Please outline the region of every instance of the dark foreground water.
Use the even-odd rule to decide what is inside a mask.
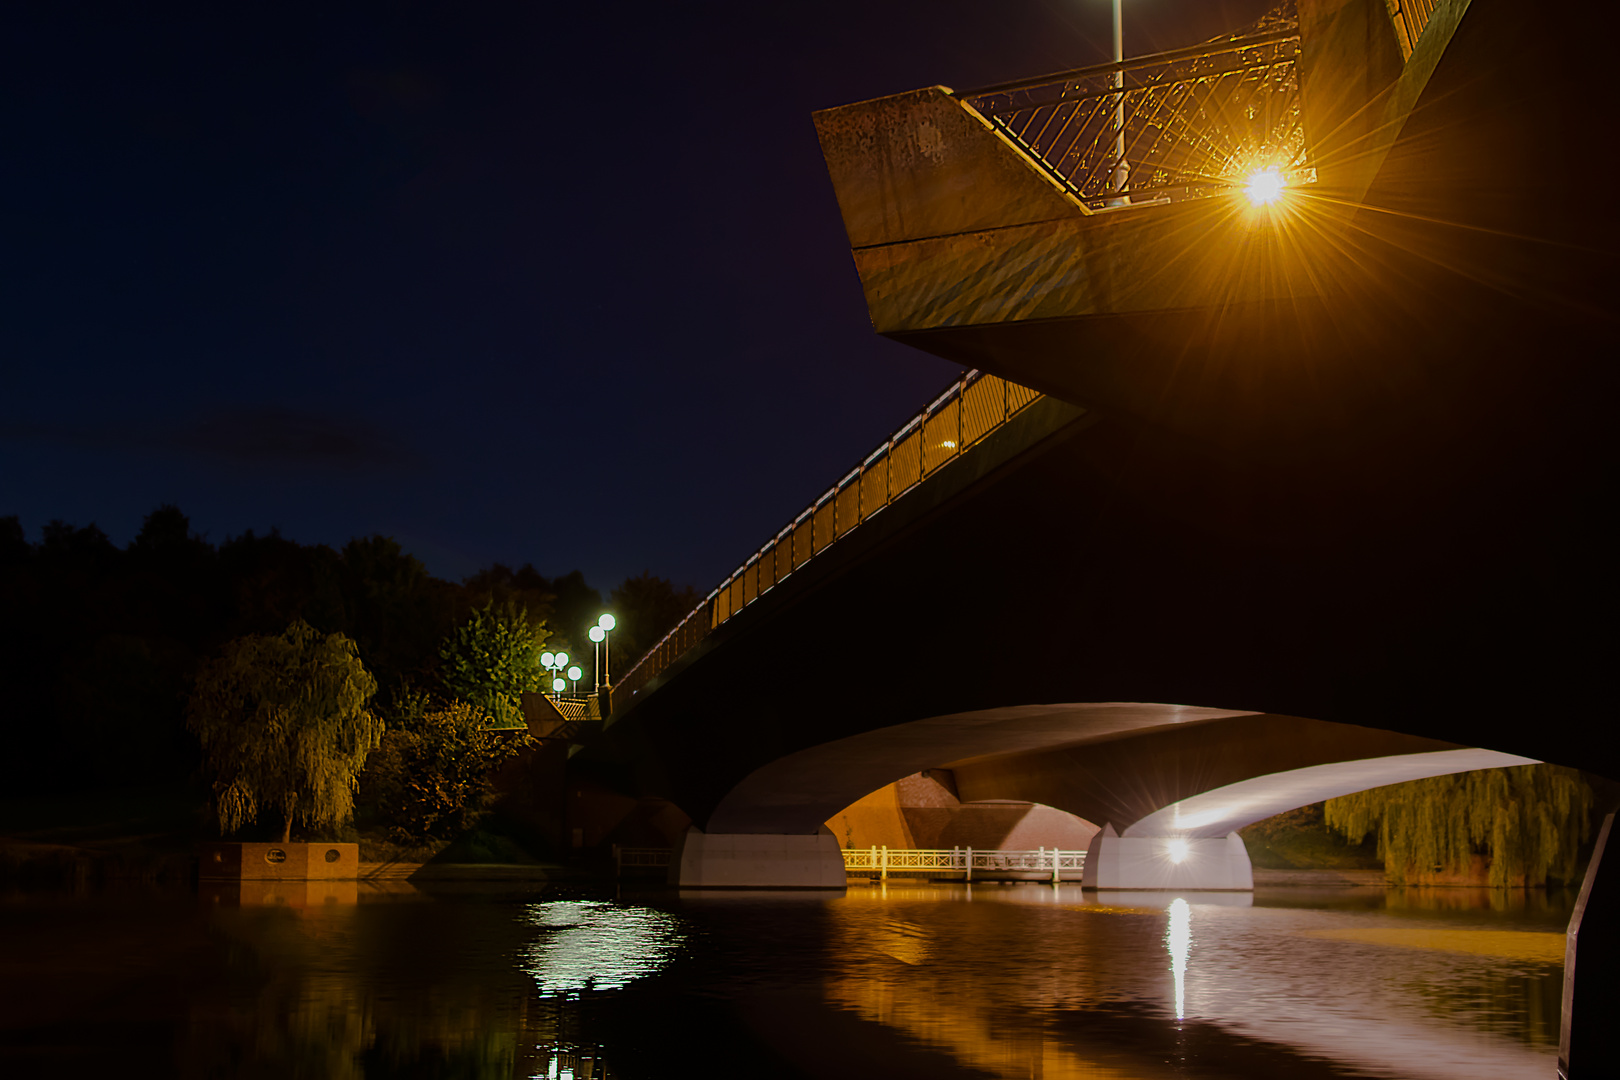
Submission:
[[[350,1077],[924,1077],[1111,1078],[1550,1077],[1554,1074],[1567,895],[1280,888],[1255,894],[1083,894],[1077,886],[889,884],[831,896],[808,894],[623,894],[618,898],[483,886],[308,891],[295,896],[208,894],[15,895],[0,903],[0,1076]]]

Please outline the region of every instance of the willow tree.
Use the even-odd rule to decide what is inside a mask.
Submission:
[[[282,841],[287,843],[295,819],[307,827],[339,826],[352,816],[354,790],[367,755],[379,742],[384,724],[367,707],[377,684],[360,661],[355,642],[340,633],[323,634],[297,619],[280,636],[250,635],[232,641],[200,673],[187,708],[187,726],[201,741],[206,767],[214,774],[213,801],[222,835],[256,821],[262,809],[276,812],[283,822]]]
[[[1574,879],[1580,845],[1588,838],[1593,792],[1578,770],[1541,764],[1454,774],[1376,788],[1325,802],[1326,823],[1357,844],[1372,832],[1377,834],[1378,852],[1392,881],[1399,883],[1437,871],[1467,873],[1476,856],[1488,856],[1490,887],[1542,886],[1550,879],[1568,882]]]

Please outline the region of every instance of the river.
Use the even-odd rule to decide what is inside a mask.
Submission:
[[[371,888],[294,903],[244,904],[216,893],[10,894],[0,907],[0,1074],[19,1076],[652,1078],[669,1076],[1119,1078],[1553,1077],[1569,893],[1278,887],[1247,894],[1084,894],[1076,885],[891,883],[852,886],[846,894],[607,892],[482,885]]]

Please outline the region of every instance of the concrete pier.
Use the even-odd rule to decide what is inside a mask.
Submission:
[[[669,883],[682,887],[705,888],[786,888],[843,889],[847,885],[842,852],[834,835],[824,826],[814,835],[747,834],[709,834],[691,826],[671,858]]]

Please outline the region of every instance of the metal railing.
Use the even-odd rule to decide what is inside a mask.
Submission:
[[[1390,15],[1394,24],[1404,59],[1410,59],[1423,32],[1438,5],[1437,0],[1387,0]]]
[[[961,874],[968,883],[977,875],[981,878],[1039,875],[1057,883],[1064,878],[1079,879],[1083,873],[1086,851],[1050,849],[1022,850],[976,850],[970,847],[948,849],[894,849],[875,846],[868,848],[850,848],[843,851],[846,873],[872,873],[885,880],[893,873],[909,876],[932,876],[944,874]]]
[[[840,539],[971,448],[1041,396],[1037,391],[973,369],[957,379],[928,406],[910,419],[740,565],[669,633],[633,665],[613,688],[615,712],[629,704],[640,689],[714,630]]]
[[[1236,35],[1185,49],[957,93],[1031,156],[1080,201],[1095,210],[1144,201],[1178,200],[1212,195],[1239,187],[1257,172],[1276,171],[1290,184],[1313,181],[1301,116],[1298,63],[1300,50],[1297,12],[1290,1]]]
[[[596,721],[602,719],[599,709],[597,696],[593,695],[548,695],[559,713],[567,720],[576,721]]]
[[[962,875],[965,881],[988,878],[1038,875],[1054,882],[1079,879],[1083,874],[1086,851],[1038,848],[1033,850],[976,850],[970,847],[948,849],[891,849],[881,846],[844,849],[843,856],[846,873],[872,873],[885,880],[892,874],[909,876]],[[623,876],[626,869],[662,870],[670,865],[673,850],[667,848],[615,846],[613,850],[616,876]]]
[[[615,876],[622,877],[627,868],[634,870],[664,870],[669,866],[673,849],[648,847],[626,847],[615,844],[612,849],[615,867]]]

